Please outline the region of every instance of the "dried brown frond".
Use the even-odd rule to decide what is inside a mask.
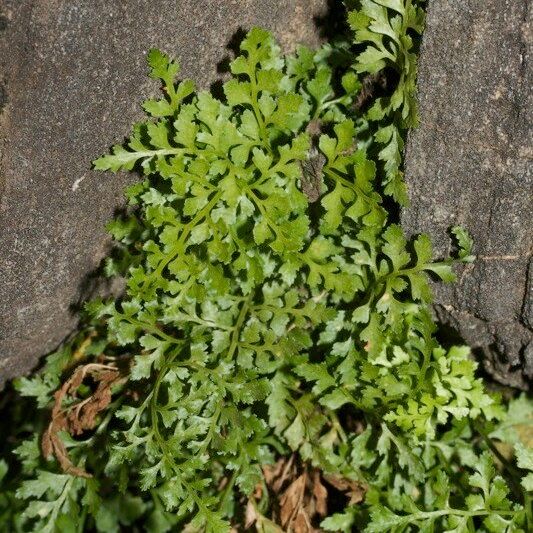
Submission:
[[[65,446],[59,435],[63,430],[73,436],[79,436],[85,431],[93,429],[96,425],[98,415],[106,410],[112,399],[112,387],[126,379],[118,368],[113,365],[106,365],[98,363],[90,363],[77,367],[70,377],[54,395],[54,404],[51,415],[51,420],[42,438],[42,452],[45,457],[55,456],[64,472],[81,477],[91,477],[86,471],[74,465],[70,459]],[[96,386],[92,394],[82,400],[78,396],[78,389],[83,384],[87,377],[90,377]]]
[[[282,457],[275,464],[263,466],[264,482],[266,486],[270,503],[269,518],[269,528],[275,527],[282,531],[289,533],[320,533],[319,525],[321,521],[328,513],[328,507],[340,496],[344,504],[354,505],[363,501],[367,487],[359,482],[341,477],[322,474],[320,470],[298,461],[295,454],[288,457]],[[263,485],[259,484],[246,506],[245,528],[249,528],[255,524],[257,531],[265,531],[265,517],[261,515],[257,509],[257,502],[263,498]]]

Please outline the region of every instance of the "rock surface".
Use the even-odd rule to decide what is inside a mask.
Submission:
[[[44,353],[52,349],[75,328],[77,319],[71,307],[84,297],[87,277],[98,265],[109,244],[103,226],[122,202],[122,187],[134,178],[126,175],[112,177],[91,171],[91,161],[128,133],[132,123],[142,117],[140,102],[156,90],[157,84],[146,77],[145,54],[150,47],[158,47],[181,59],[183,76],[191,77],[205,88],[218,77],[217,64],[230,54],[227,45],[237,30],[259,25],[272,30],[287,49],[302,41],[314,45],[319,39],[314,17],[322,17],[327,11],[326,0],[203,0],[152,0],[4,0],[0,5],[0,251],[0,381],[28,371]]]
[[[426,232],[433,236],[439,256],[450,253],[450,241],[446,229],[458,223],[467,228],[474,238],[477,261],[460,272],[459,282],[452,286],[438,286],[436,291],[437,313],[440,320],[450,325],[462,338],[475,347],[487,370],[500,382],[525,389],[533,377],[532,306],[533,272],[532,246],[533,242],[532,118],[533,110],[533,78],[530,60],[533,40],[531,2],[524,0],[434,0],[429,3],[428,19],[419,64],[419,91],[421,126],[410,135],[406,155],[406,176],[411,196],[411,207],[402,213],[403,222],[411,233]]]

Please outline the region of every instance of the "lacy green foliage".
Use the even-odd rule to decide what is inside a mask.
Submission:
[[[33,424],[34,435],[17,447],[18,467],[0,463],[0,523],[4,530],[49,532],[93,530],[109,532],[121,530],[225,532],[241,519],[243,504],[263,478],[261,466],[294,452],[323,471],[366,483],[366,501],[323,520],[325,531],[351,531],[355,523],[369,531],[525,531],[531,484],[531,451],[521,429],[532,422],[532,403],[522,396],[505,409],[483,389],[467,347],[441,347],[429,310],[432,297],[427,275],[453,282],[452,259],[435,261],[427,235],[408,241],[399,226],[388,221],[377,173],[383,163],[385,192],[401,200],[401,134],[415,123],[413,32],[421,32],[423,11],[411,0],[363,0],[350,17],[357,45],[370,43],[351,66],[346,43],[314,52],[304,47],[285,59],[268,32],[254,28],[243,41],[222,101],[205,92],[196,93],[191,81],[175,83],[179,66],[158,50],[149,52],[150,76],[162,82],[163,98],[143,103],[150,119],[135,126],[128,141],[94,163],[99,170],[139,170],[145,178],[128,189],[129,212],[109,224],[109,231],[120,244],[120,252],[105,264],[108,275],[124,275],[127,284],[123,299],[89,303],[85,329],[61,350],[49,356],[41,373],[17,383],[20,394],[35,398],[40,408],[53,405],[54,394],[77,367],[93,363],[125,376],[111,385],[110,401],[101,407],[95,429],[73,437],[66,430],[57,434],[74,466],[90,475],[70,475],[53,458],[42,458],[38,440],[47,423]],[[365,73],[375,73],[393,64],[401,77],[392,97],[378,100],[364,118],[354,106]],[[324,162],[319,167],[319,202],[311,204],[302,187],[306,162],[318,158]],[[87,380],[75,385],[76,395],[64,399],[64,412],[75,412],[91,399],[96,387]],[[455,227],[459,262],[472,261],[471,240],[464,230]],[[516,450],[516,462],[503,456],[496,444]],[[364,430],[356,431],[342,423],[346,417],[359,420]],[[309,124],[319,122],[321,133],[314,137]],[[497,472],[493,454],[508,468]],[[266,495],[258,507],[268,514]],[[379,144],[378,165],[371,157]],[[364,135],[371,123],[373,140]]]
[[[453,531],[462,532],[485,531],[497,533],[503,531],[527,531],[531,521],[531,495],[518,489],[515,483],[524,473],[517,470],[497,449],[515,446],[518,467],[528,469],[520,460],[521,450],[531,449],[531,429],[533,425],[533,404],[523,396],[511,402],[508,413],[503,422],[473,429],[466,420],[454,421],[448,430],[441,433],[438,439],[429,439],[414,446],[384,424],[378,432],[373,428],[368,428],[353,440],[351,458],[364,474],[372,473],[371,488],[365,499],[370,506],[370,522],[366,528],[366,532],[419,530],[424,531]],[[326,531],[349,531],[362,515],[360,509],[351,506],[345,512],[327,518],[322,525]],[[502,475],[496,470],[493,457],[488,450],[492,450],[505,465]],[[514,501],[517,496],[525,504],[525,508]],[[516,430],[524,432],[521,438],[516,434]],[[519,416],[513,420],[513,412]],[[489,438],[486,434],[492,429]]]
[[[407,129],[416,126],[418,122],[416,98],[416,76],[417,72],[416,37],[422,33],[425,13],[419,0],[362,0],[358,3],[358,8],[351,11],[348,19],[351,27],[355,32],[356,43],[364,43],[365,47],[364,51],[358,55],[355,65],[356,72],[375,74],[388,67],[394,70],[399,78],[398,84],[391,95],[377,99],[366,116],[371,125],[375,141],[380,145],[379,160],[383,163],[384,173],[382,180],[385,194],[392,196],[400,204],[407,204],[407,193],[401,169],[405,133]]]

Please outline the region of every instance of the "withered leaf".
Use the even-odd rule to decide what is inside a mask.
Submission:
[[[367,486],[360,482],[331,475],[324,475],[324,479],[331,485],[338,490],[345,493],[350,498],[349,504],[352,505],[362,502],[364,500],[364,496],[367,490]]]
[[[280,500],[281,514],[281,525],[287,527],[298,512],[303,502],[303,498],[307,480],[307,473],[305,472],[294,481],[291,484],[284,493]]]
[[[67,431],[71,436],[76,436],[95,427],[98,415],[107,408],[112,398],[111,386],[124,379],[119,370],[115,366],[91,363],[78,367],[71,376],[54,395],[54,403],[50,422],[42,437],[41,446],[44,457],[54,456],[58,461],[63,471],[72,475],[82,477],[92,477],[86,471],[74,465],[70,459],[65,446],[59,435],[60,431]],[[96,390],[87,398],[77,401],[77,390],[88,375],[98,384]],[[66,399],[74,400],[73,404],[63,407]]]
[[[301,183],[302,190],[311,204],[319,200],[321,194],[323,178],[323,168],[326,162],[325,156],[315,148],[311,148],[308,159],[300,162],[302,172]]]
[[[315,508],[316,512],[321,516],[327,516],[327,501],[328,495],[327,490],[321,481],[320,477],[320,473],[317,469],[313,473],[313,494],[315,501]]]

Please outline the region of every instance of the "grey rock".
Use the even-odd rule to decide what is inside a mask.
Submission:
[[[433,237],[438,255],[445,256],[452,251],[447,229],[456,224],[466,227],[474,237],[477,262],[460,270],[458,283],[448,286],[436,285],[436,309],[439,319],[454,328],[464,340],[475,347],[487,370],[500,382],[525,389],[533,376],[532,310],[533,264],[532,260],[533,218],[532,144],[533,76],[530,62],[533,38],[531,2],[527,0],[433,0],[430,5],[419,65],[419,91],[421,126],[409,135],[406,152],[406,174],[412,205],[402,213],[403,222],[411,233],[426,232]]]
[[[326,0],[151,0],[4,0],[0,5],[0,251],[0,381],[27,372],[45,352],[51,350],[76,327],[77,318],[71,307],[85,297],[88,275],[96,268],[110,245],[103,226],[122,202],[122,189],[136,177],[129,175],[109,176],[91,171],[91,161],[106,151],[111,144],[124,138],[133,123],[142,117],[140,102],[157,91],[157,84],[146,76],[145,54],[150,47],[158,47],[181,59],[183,76],[190,77],[206,88],[220,76],[216,66],[230,53],[226,46],[237,30],[259,25],[272,30],[287,50],[299,42],[316,44],[320,38],[313,18],[326,15]]]

